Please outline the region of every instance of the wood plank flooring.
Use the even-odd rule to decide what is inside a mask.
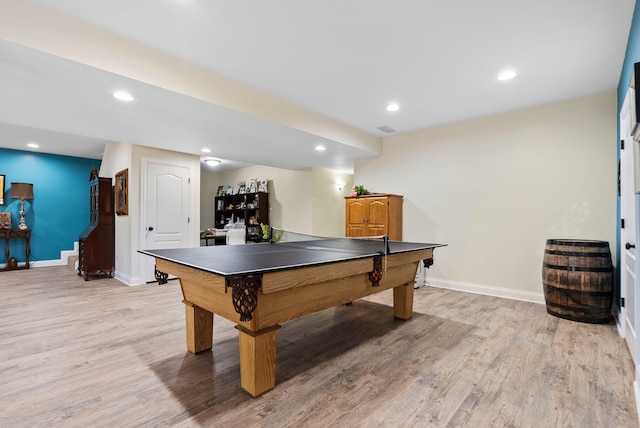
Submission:
[[[178,281],[130,288],[113,279],[82,280],[71,268],[62,266],[0,273],[0,427],[387,427],[638,427],[632,384],[634,374],[632,360],[614,324],[596,325],[572,322],[548,315],[542,305],[426,287],[416,290],[413,319],[405,322],[392,319],[392,294],[391,290],[285,324],[278,332],[276,389],[254,400],[239,387],[238,340],[233,324],[216,316],[213,351],[194,356],[185,350],[184,310]]]

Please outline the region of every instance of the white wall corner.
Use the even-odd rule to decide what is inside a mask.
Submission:
[[[146,281],[142,278],[141,277],[125,275],[119,272],[120,271],[115,271],[114,274],[114,278],[118,280],[128,286],[137,286],[146,284]]]
[[[618,309],[614,302],[612,313],[614,318],[619,335],[624,338],[626,333],[625,329],[625,325],[623,321],[624,320],[624,316],[622,312],[622,308]]]

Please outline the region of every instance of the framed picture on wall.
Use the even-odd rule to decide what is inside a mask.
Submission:
[[[0,175],[0,205],[4,205],[4,199],[5,179],[5,175],[1,174]]]
[[[115,209],[116,215],[128,215],[128,169],[118,172],[115,177]]]

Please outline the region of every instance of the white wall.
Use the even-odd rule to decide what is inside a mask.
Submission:
[[[214,227],[215,223],[215,212],[214,199],[216,195],[218,186],[224,184],[219,182],[219,173],[207,171],[201,171],[200,204],[200,230],[206,230],[207,228]]]
[[[191,224],[190,233],[190,246],[199,246],[200,202],[200,167],[199,156],[115,142],[109,142],[106,146],[101,166],[100,176],[109,176],[113,178],[118,171],[128,168],[129,183],[128,196],[128,216],[116,216],[116,256],[115,277],[127,285],[136,285],[145,283],[145,279],[143,258],[149,256],[144,256],[137,251],[145,246],[141,238],[141,228],[140,224],[142,215],[141,188],[142,181],[141,170],[143,159],[150,159],[161,162],[165,161],[173,164],[178,163],[189,168],[191,183],[189,191]]]
[[[115,216],[115,229],[116,233],[115,246],[115,277],[126,283],[128,276],[132,270],[132,263],[134,259],[131,254],[131,238],[132,218],[137,217],[138,207],[130,202],[138,199],[139,189],[132,185],[132,162],[131,157],[132,148],[131,144],[115,142],[110,142],[106,144],[101,165],[100,175],[104,177],[111,177],[114,181],[116,173],[125,169],[129,169],[128,176],[129,181],[128,198],[129,198],[128,205],[129,216]]]
[[[312,171],[313,182],[312,203],[312,234],[319,236],[327,236],[329,237],[345,235],[345,201],[344,197],[350,195],[350,191],[353,184],[353,175],[347,174],[342,174],[331,171],[313,168]],[[343,188],[338,188],[336,182],[344,183]]]
[[[239,180],[247,181],[255,178],[268,180],[269,200],[269,221],[272,226],[295,232],[325,236],[344,236],[344,196],[348,195],[353,183],[353,175],[336,173],[319,169],[289,170],[264,166],[254,166],[236,170],[214,174],[203,174],[202,197],[203,205],[217,190],[218,185],[226,185],[235,186]],[[339,191],[337,187],[336,181],[344,182],[345,186]],[[213,213],[209,225],[203,224],[201,228],[213,227]],[[203,206],[203,217],[207,208]]]
[[[448,247],[435,250],[435,265],[426,272],[430,284],[527,300],[543,302],[541,277],[542,261],[546,238],[596,239],[609,241],[615,262],[616,190],[616,94],[614,92],[385,138],[381,157],[356,162],[355,182],[377,192],[404,194],[403,235],[405,241],[448,243]]]

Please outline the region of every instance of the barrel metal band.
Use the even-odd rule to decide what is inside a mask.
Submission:
[[[591,291],[575,290],[564,288],[557,287],[544,283],[544,287],[553,291],[557,291],[564,294],[571,295],[581,296],[602,297],[607,297],[611,295],[611,291]]]
[[[546,250],[545,249],[545,254],[558,255],[566,256],[587,257],[597,257],[610,258],[610,252],[602,253],[587,253],[571,251]]]
[[[587,272],[613,272],[613,266],[605,267],[585,267],[567,266],[551,265],[553,264],[544,263],[543,266],[547,268],[570,271]]]
[[[609,243],[605,241],[582,241],[560,240],[547,240],[547,245],[573,246],[584,247],[608,247]]]

